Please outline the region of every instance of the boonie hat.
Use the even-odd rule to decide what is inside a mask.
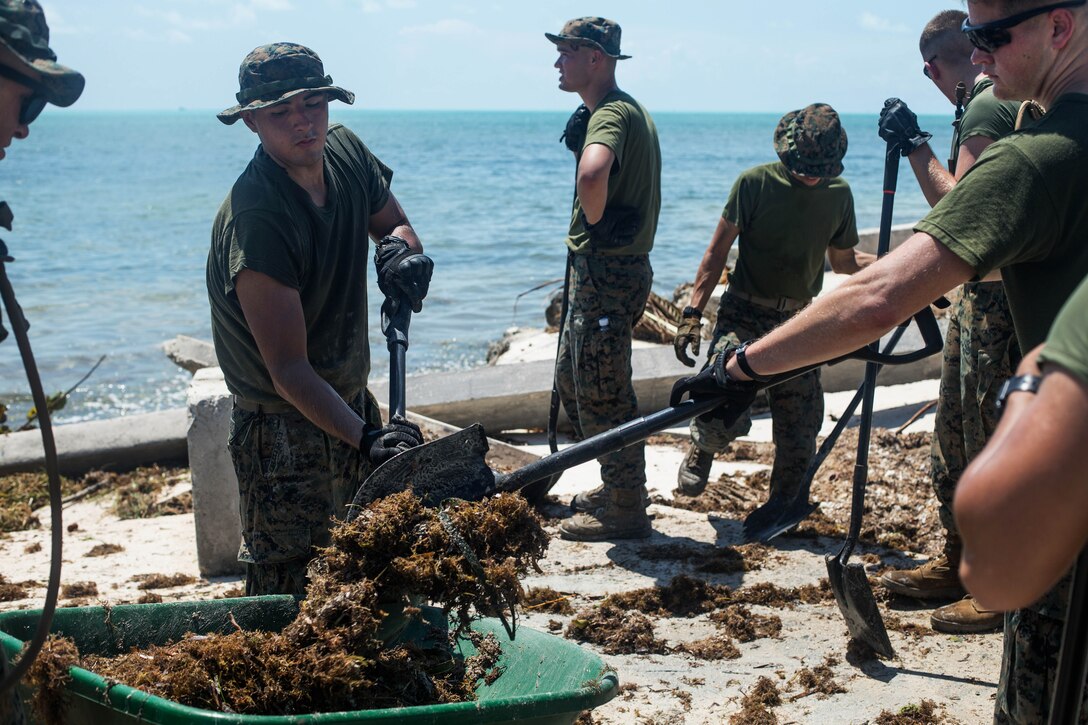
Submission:
[[[355,101],[354,93],[333,85],[332,76],[325,75],[321,59],[313,50],[295,43],[280,42],[260,46],[249,53],[242,62],[239,71],[239,91],[236,95],[238,104],[217,114],[218,119],[228,125],[236,122],[243,111],[254,110],[277,104],[303,92],[322,91],[349,105]]]
[[[843,170],[842,160],[847,152],[847,136],[836,111],[829,104],[815,103],[804,108],[787,113],[781,119],[774,133],[774,148],[783,163],[790,171],[807,176],[829,178],[839,176]]]
[[[617,22],[598,16],[588,16],[574,19],[567,22],[563,27],[559,34],[545,33],[546,38],[554,43],[569,42],[593,45],[611,57],[622,60],[632,56],[620,54],[621,28]]]
[[[37,80],[25,78],[26,84],[47,101],[63,108],[71,105],[80,97],[85,85],[85,79],[80,73],[56,62],[58,56],[49,48],[49,30],[42,7],[37,0],[0,0],[0,42],[14,53],[25,68],[37,72],[41,76]],[[19,83],[22,79],[14,78]]]

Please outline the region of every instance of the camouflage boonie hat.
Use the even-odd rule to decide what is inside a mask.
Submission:
[[[243,111],[254,110],[277,104],[303,92],[324,91],[334,98],[350,105],[354,102],[354,93],[333,85],[332,76],[325,75],[320,57],[312,50],[299,44],[280,42],[261,46],[253,50],[244,59],[239,70],[239,82],[240,90],[236,95],[238,104],[217,114],[218,119],[228,125],[237,121]]]
[[[61,107],[70,106],[78,99],[84,89],[85,79],[80,73],[56,62],[58,56],[49,48],[49,30],[41,5],[35,0],[0,0],[0,42],[14,53],[25,68],[37,72],[41,76],[37,80],[27,77],[24,84],[31,88],[48,102]],[[21,79],[13,79],[21,83]]]
[[[842,160],[847,152],[847,135],[835,110],[827,104],[815,103],[804,108],[788,113],[781,118],[774,135],[775,150],[785,166],[791,171],[805,176],[829,178],[839,176],[843,170]]]
[[[545,33],[546,38],[552,42],[558,44],[564,42],[592,45],[611,57],[622,60],[632,56],[620,54],[621,27],[616,22],[602,17],[592,16],[570,20],[563,27],[559,34]]]

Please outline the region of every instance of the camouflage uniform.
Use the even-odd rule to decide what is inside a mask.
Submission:
[[[638,416],[637,400],[631,378],[631,343],[633,327],[642,314],[651,288],[652,274],[648,256],[605,256],[593,254],[574,254],[572,258],[570,286],[571,300],[557,362],[557,382],[561,400],[578,437],[588,437],[615,427]],[[607,486],[622,489],[638,488],[646,482],[644,444],[639,443],[601,457],[602,480]]]
[[[1003,655],[993,723],[997,725],[1031,725],[1048,721],[1064,625],[1063,620],[1050,617],[1032,609],[1021,609],[1006,613],[1005,619]],[[1082,701],[1078,723],[1088,723],[1088,692]]]
[[[966,282],[950,315],[943,356],[942,376],[931,448],[932,478],[934,490],[940,503],[939,515],[946,532],[946,551],[958,552],[961,547],[951,508],[956,485],[967,465],[983,448],[995,429],[998,421],[996,397],[1001,384],[1014,374],[1020,355],[1003,282]]]
[[[824,414],[824,403],[820,379],[820,370],[816,369],[766,390],[772,417],[772,435],[775,446],[775,455],[770,484],[771,491],[791,496],[795,493],[815,451],[815,442]],[[721,299],[708,357],[739,346],[743,341],[759,338],[794,316],[796,312],[780,311],[744,300],[726,293]],[[723,451],[733,440],[749,433],[752,417],[746,412],[728,429],[720,420],[712,418],[695,418],[690,427],[693,442],[704,451]]]
[[[273,413],[247,410],[235,405],[232,414],[228,444],[239,483],[243,539],[238,558],[247,564],[246,596],[274,593],[305,595],[307,565],[314,555],[313,547],[329,546],[329,524],[332,517],[343,518],[359,484],[369,474],[369,462],[357,449],[329,436],[296,411]],[[348,404],[371,425],[381,427],[377,404],[368,394],[358,396]]]

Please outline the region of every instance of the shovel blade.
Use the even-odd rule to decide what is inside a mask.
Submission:
[[[486,465],[485,456],[489,448],[484,430],[478,423],[455,433],[405,451],[382,464],[360,485],[353,502],[354,510],[373,501],[410,488],[428,506],[438,505],[447,498],[478,500],[495,488],[495,473]]]
[[[828,555],[826,559],[829,581],[837,603],[852,637],[866,643],[876,654],[888,659],[894,656],[894,652],[865,571],[860,564],[843,564],[836,555]]]

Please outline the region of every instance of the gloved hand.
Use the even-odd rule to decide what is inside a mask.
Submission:
[[[893,143],[900,149],[902,156],[906,157],[920,146],[928,142],[933,135],[920,130],[916,116],[903,101],[897,98],[890,98],[885,101],[878,124],[878,130],[880,137],[889,143]]]
[[[423,443],[422,433],[417,425],[399,417],[393,417],[388,424],[379,429],[365,427],[360,442],[359,448],[375,468],[400,453]]]
[[[734,356],[731,348],[728,352],[716,354],[706,366],[696,375],[679,379],[672,388],[670,399],[670,406],[678,405],[686,392],[690,400],[703,400],[710,397],[722,398],[723,404],[700,417],[721,420],[727,427],[732,425],[752,404],[760,388],[759,384],[753,381],[741,381],[731,378],[725,371],[726,362]]]
[[[592,112],[582,103],[573,113],[567,121],[564,132],[560,138],[567,148],[577,155],[581,153],[587,133],[589,120]]]
[[[675,355],[678,360],[689,367],[695,367],[696,361],[687,355],[687,346],[691,347],[692,355],[699,356],[700,349],[702,325],[700,317],[693,315],[689,316],[685,314],[681,321],[673,341]]]
[[[397,299],[403,296],[409,303],[414,313],[419,313],[428,291],[433,269],[433,261],[427,256],[411,250],[405,240],[395,236],[386,236],[377,244],[374,258],[379,288],[386,297]]]

